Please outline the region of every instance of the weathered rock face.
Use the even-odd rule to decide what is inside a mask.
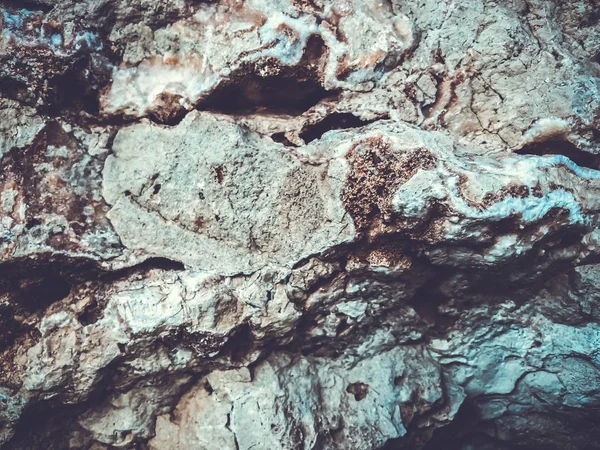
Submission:
[[[572,449],[600,449],[600,1],[294,0],[33,0],[0,2],[0,445],[7,449],[316,449]]]

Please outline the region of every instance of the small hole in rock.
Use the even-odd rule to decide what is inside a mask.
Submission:
[[[142,263],[136,266],[138,272],[151,269],[159,269],[167,271],[180,271],[185,270],[185,265],[179,261],[172,260],[167,258],[159,257],[154,257],[148,259]]]
[[[337,326],[336,331],[336,335],[340,335],[346,331],[350,328],[350,324],[348,322],[345,318],[341,320]]]
[[[156,184],[153,189],[153,194],[156,195],[160,192],[162,186],[160,185],[162,184]]]
[[[33,218],[26,222],[26,229],[30,229],[35,227],[36,226],[41,225],[41,221],[40,220],[36,218]]]
[[[355,401],[360,401],[364,399],[368,395],[369,389],[369,385],[361,382],[356,382],[351,384],[347,386],[346,392],[354,395]]]
[[[78,315],[78,319],[80,323],[84,326],[86,326],[96,322],[100,317],[102,313],[102,310],[95,299],[89,304],[88,304],[84,310]]]

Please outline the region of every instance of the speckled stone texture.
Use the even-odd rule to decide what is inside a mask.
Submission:
[[[0,0],[0,448],[10,450],[335,450],[600,450],[600,0]]]

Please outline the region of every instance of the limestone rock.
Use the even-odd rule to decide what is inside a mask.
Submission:
[[[166,450],[335,449],[575,450],[600,448],[600,309],[600,4],[597,0],[413,1],[338,0],[30,0],[0,2],[0,447],[4,449]]]

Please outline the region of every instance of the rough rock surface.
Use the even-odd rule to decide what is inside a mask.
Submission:
[[[600,6],[599,0],[2,0],[0,6],[0,441],[1,449],[133,449],[160,450],[341,449],[571,450],[600,449]]]

